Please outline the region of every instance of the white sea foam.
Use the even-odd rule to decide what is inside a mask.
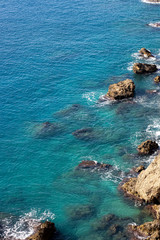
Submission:
[[[150,137],[154,139],[160,144],[160,123],[159,119],[154,119],[152,124],[149,124],[146,130],[146,131]]]
[[[144,60],[145,58],[145,61],[151,63],[155,63],[157,59],[155,58],[157,57],[149,57],[148,59],[148,57],[144,55],[144,58],[139,52],[135,52],[137,53],[134,53],[131,55],[132,57],[137,59],[138,60]]]
[[[40,210],[37,210],[33,209],[28,213],[23,214],[25,215],[20,216],[16,222],[14,222],[14,218],[13,217],[7,218],[6,217],[3,221],[4,239],[25,239],[31,235],[32,234],[33,234],[35,227],[38,226],[41,221],[49,220],[53,220],[55,217],[55,215],[49,211],[45,211],[42,213],[40,213]]]
[[[150,4],[160,4],[160,2],[151,2],[148,0],[141,0],[142,2]]]
[[[160,28],[160,22],[156,22],[154,23],[152,22],[148,24],[150,26],[156,28]]]

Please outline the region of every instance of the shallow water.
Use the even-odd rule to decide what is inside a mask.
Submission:
[[[16,216],[16,221],[7,222],[5,214],[5,235],[9,236],[10,232],[14,233],[14,237],[23,238],[32,231],[32,220],[28,228],[18,234],[17,224],[29,218],[44,220],[49,219],[54,221],[58,229],[69,239],[92,238],[92,232],[91,227],[92,223],[104,215],[112,213],[119,217],[130,217],[133,222],[142,222],[148,219],[148,215],[141,216],[141,210],[131,202],[126,201],[117,190],[118,185],[125,175],[133,166],[137,166],[142,163],[146,165],[154,158],[139,158],[136,154],[136,148],[139,143],[150,137],[160,143],[159,106],[160,94],[147,94],[146,89],[156,89],[160,91],[160,86],[154,83],[153,79],[157,74],[141,76],[133,74],[131,67],[135,61],[144,61],[136,54],[141,47],[145,47],[151,50],[156,58],[149,61],[160,65],[159,30],[147,26],[148,23],[159,21],[160,6],[145,3],[138,1],[121,0],[115,1],[82,0],[68,1],[45,1],[38,0],[37,2],[12,0],[7,1],[1,0],[0,16],[1,23],[0,48],[0,73],[1,77],[0,86],[0,100],[1,104],[0,113],[0,145],[1,149],[0,174],[0,190],[1,194],[0,203],[0,211]],[[108,91],[108,85],[130,77],[136,84],[136,95],[133,101],[116,103],[108,102],[99,103],[98,99]],[[94,160],[100,162],[112,164],[117,170],[99,174],[94,173],[75,176],[74,169],[83,160]],[[92,204],[95,210],[92,215],[76,222],[72,220],[67,210],[83,204]],[[54,122],[59,128],[58,132],[49,137],[36,138],[35,134],[43,122]],[[78,139],[71,133],[82,128],[94,128],[94,137],[87,139]],[[111,236],[106,236],[102,234],[101,238],[111,239]],[[72,104],[79,104],[77,109]]]

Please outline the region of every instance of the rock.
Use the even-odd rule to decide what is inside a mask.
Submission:
[[[149,23],[148,25],[152,27],[159,28],[160,28],[160,22],[156,22],[158,23]]]
[[[154,57],[149,50],[145,49],[146,48],[141,48],[139,52],[142,56],[146,58],[153,57]]]
[[[56,229],[54,223],[46,221],[46,222],[40,224],[37,228],[34,234],[27,238],[26,240],[48,240],[53,239],[55,232],[56,234]]]
[[[91,169],[102,170],[107,170],[113,167],[111,166],[113,165],[107,164],[99,163],[95,161],[85,160],[83,160],[77,167],[76,169],[88,169],[93,170]]]
[[[134,96],[135,89],[135,85],[133,81],[129,79],[126,79],[126,80],[118,82],[117,84],[113,84],[109,86],[109,89],[107,93],[104,97],[107,98],[113,99],[115,100],[119,100],[132,97]]]
[[[45,122],[43,123],[37,127],[36,132],[35,134],[36,138],[41,138],[52,137],[57,133],[59,129],[57,125],[58,124],[56,124],[49,122]]]
[[[155,3],[160,3],[160,0],[147,0],[148,2]]]
[[[159,146],[158,145],[155,141],[148,140],[144,142],[143,142],[139,145],[137,149],[139,153],[139,154],[144,155],[149,155],[153,154],[157,149],[158,151]]]
[[[160,203],[160,155],[158,155],[148,167],[147,169],[142,171],[138,176],[137,178],[131,178],[127,180],[119,187],[126,195],[141,202],[149,203],[153,203],[158,204]]]
[[[82,205],[73,207],[68,209],[68,214],[72,220],[78,220],[90,218],[91,216],[95,214],[95,208],[90,204],[86,204],[88,205]]]
[[[110,225],[112,223],[116,220],[117,220],[117,217],[113,214],[109,214],[105,215],[97,221],[93,223],[93,226],[94,230],[99,231],[106,230]]]
[[[147,205],[146,208],[153,216],[155,218],[160,220],[160,205],[155,204],[153,205]]]
[[[138,166],[140,167],[133,168],[133,171],[137,173],[139,173],[143,171],[144,169],[145,171],[145,167],[142,165]]]
[[[159,202],[160,204],[160,155],[158,155],[154,160],[148,167],[148,168],[140,173],[137,179],[135,187],[135,191],[138,192],[138,193],[142,199],[143,199],[147,202],[151,202],[155,203]]]
[[[143,224],[138,226],[136,225],[131,225],[129,226],[129,230],[132,231],[135,237],[134,239],[140,239],[155,240],[159,240],[160,238],[160,222],[159,220],[155,220],[152,222],[147,222]]]
[[[94,130],[91,128],[86,128],[77,130],[76,131],[72,133],[76,138],[83,140],[91,140],[95,137],[94,134]]]
[[[110,226],[112,227],[109,228],[109,230],[111,233],[111,235],[113,235],[117,233],[119,231],[120,227],[118,224],[114,224]]]
[[[160,83],[160,76],[156,76],[154,79],[155,84],[156,83]]]
[[[156,65],[150,64],[140,63],[136,63],[133,65],[133,69],[134,73],[138,74],[151,73],[152,73],[158,70]]]
[[[65,109],[59,111],[55,113],[55,115],[60,116],[66,116],[75,114],[76,112],[83,109],[83,107],[79,104],[74,104],[70,106]]]

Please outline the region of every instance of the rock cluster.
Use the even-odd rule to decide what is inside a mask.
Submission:
[[[84,160],[75,168],[78,169],[85,169],[94,170],[92,169],[99,170],[107,170],[113,167],[112,166],[112,165],[109,164],[99,163],[95,161],[85,160]]]
[[[135,63],[133,66],[133,69],[134,73],[139,74],[152,73],[157,71],[158,70],[156,65],[152,64],[139,63]]]
[[[139,153],[139,154],[144,155],[148,155],[153,154],[157,149],[158,151],[159,146],[158,145],[155,141],[147,140],[146,141],[141,143],[138,147],[137,149]]]
[[[117,84],[113,84],[109,86],[109,89],[107,93],[107,94],[103,97],[112,99],[116,100],[120,100],[125,98],[129,98],[134,96],[135,89],[135,85],[133,81],[129,79],[126,79],[126,80],[118,82]]]

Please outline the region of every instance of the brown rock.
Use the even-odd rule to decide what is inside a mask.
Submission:
[[[72,220],[77,220],[90,218],[91,216],[95,214],[95,209],[91,204],[88,204],[84,205],[74,206],[68,209],[67,212],[69,216]]]
[[[131,225],[133,226],[129,226],[130,230],[132,231],[135,236],[135,239],[143,238],[149,240],[159,240],[160,238],[160,222],[159,220],[155,220],[152,222],[147,222],[141,225],[137,226]]]
[[[156,76],[154,79],[155,84],[156,83],[160,83],[160,76]]]
[[[150,213],[152,213],[153,217],[160,220],[160,205],[155,204],[153,205],[148,205],[147,204],[146,209],[149,210]]]
[[[48,240],[53,239],[54,234],[56,233],[56,229],[54,223],[46,221],[46,222],[40,224],[37,228],[34,234],[27,238],[27,240]]]
[[[159,146],[158,145],[155,141],[148,140],[144,142],[143,142],[139,145],[137,149],[139,153],[140,154],[145,155],[149,155],[153,154],[157,149],[158,151]]]
[[[134,73],[138,74],[151,73],[152,73],[158,70],[156,65],[150,64],[139,63],[135,63],[133,66],[133,69]]]
[[[126,79],[126,80],[118,82],[117,84],[113,84],[109,86],[109,88],[108,93],[103,97],[108,98],[109,98],[113,99],[118,100],[126,98],[129,98],[134,96],[135,86],[134,82],[132,80],[128,79]]]
[[[153,57],[154,57],[149,50],[145,49],[146,48],[141,48],[139,52],[142,56],[146,58]]]
[[[106,170],[112,167],[112,165],[108,164],[99,163],[95,161],[85,160],[83,160],[77,167],[76,169],[95,169],[102,170]]]
[[[145,167],[142,165],[139,166],[139,167],[132,169],[135,171],[133,172],[139,173],[144,170],[145,170]]]
[[[151,90],[146,90],[146,93],[149,94],[157,94],[159,91],[155,89],[149,89]]]
[[[148,167],[147,169],[141,172],[137,178],[137,180],[135,186],[135,192],[137,192],[139,194],[140,198],[144,199],[147,202],[160,203],[160,155],[158,155],[154,160]]]

